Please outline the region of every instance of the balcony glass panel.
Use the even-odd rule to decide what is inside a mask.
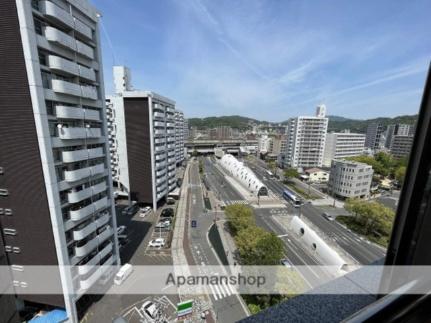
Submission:
[[[79,228],[75,228],[73,231],[73,236],[74,240],[81,240],[83,239],[104,225],[109,221],[110,217],[108,213],[106,213],[95,221]]]
[[[72,221],[77,221],[82,219],[86,217],[95,212],[96,212],[105,207],[108,206],[108,201],[107,197],[105,197],[101,199],[90,204],[79,209],[69,211],[70,215]]]
[[[110,243],[101,250],[92,258],[84,265],[82,265],[78,266],[78,274],[81,275],[85,275],[93,269],[95,265],[98,265],[102,259],[106,256],[113,250],[113,246],[112,243]]]
[[[80,288],[83,290],[89,289],[92,286],[99,280],[102,275],[106,273],[110,268],[109,266],[113,264],[114,262],[114,258],[112,255],[102,266],[98,266],[96,271],[88,278],[85,280],[81,280],[80,283]]]
[[[105,169],[104,163],[92,166],[78,169],[74,170],[68,170],[64,171],[64,177],[67,182],[74,182],[84,178],[92,176],[98,174],[103,173]]]
[[[74,23],[73,18],[68,12],[53,3],[49,1],[39,1],[39,6],[40,12],[44,14],[44,15],[55,19],[56,21],[73,28]]]
[[[97,138],[101,137],[101,129],[99,128],[95,128],[73,127],[66,127],[68,128],[62,127],[64,128],[59,129],[59,135],[60,139],[76,139],[93,138]]]
[[[67,194],[69,203],[76,203],[97,194],[102,192],[106,190],[107,186],[105,182],[100,182],[102,183],[97,184],[81,190],[77,191],[72,191]]]
[[[48,65],[49,68],[53,70],[64,72],[69,73],[67,74],[78,75],[79,73],[78,64],[75,63],[66,59],[53,55],[48,55],[47,59]]]
[[[87,159],[96,158],[104,156],[103,149],[104,148],[98,147],[100,148],[84,149],[72,151],[63,151],[62,154],[62,158],[63,162],[74,162]]]
[[[100,120],[100,116],[98,111],[67,106],[56,106],[56,115],[58,118],[71,119],[81,119],[98,121]]]

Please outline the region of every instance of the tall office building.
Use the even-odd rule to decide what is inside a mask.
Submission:
[[[352,133],[345,131],[346,132],[334,133],[336,132],[328,133],[326,136],[325,148],[324,153],[323,166],[330,167],[332,159],[338,159],[360,155],[364,153],[365,143],[365,134]]]
[[[21,301],[64,308],[71,323],[78,321],[81,296],[103,276],[108,274],[108,267],[99,265],[119,264],[118,248],[108,149],[104,97],[104,93],[97,11],[86,0],[40,1],[16,0],[2,0],[0,4],[0,28],[2,35],[0,50],[0,165],[0,217],[1,235],[8,264],[12,265],[13,285]],[[26,274],[26,267],[31,265],[49,265],[58,266],[58,272],[50,276],[49,283],[58,285],[62,293],[58,295],[46,295],[24,294],[25,289],[42,283],[37,277]]]
[[[413,126],[406,124],[395,124],[393,125],[389,125],[387,128],[386,132],[385,147],[390,149],[392,144],[393,137],[397,135],[404,136],[408,136],[411,131],[410,128]]]
[[[180,165],[184,160],[185,153],[184,152],[184,115],[182,111],[176,110],[175,113],[175,151],[176,161],[177,165]]]
[[[328,118],[325,117],[326,111],[326,107],[323,105],[319,105],[316,110],[316,116],[312,117],[302,116],[294,118],[288,120],[288,136],[286,148],[279,158],[280,167],[293,167],[298,168],[321,167],[323,162],[323,157],[325,145],[325,141],[328,124]]]
[[[113,172],[116,176],[119,190],[128,194],[131,200],[146,204],[151,204],[156,209],[159,201],[167,197],[168,193],[176,187],[176,165],[177,161],[176,138],[176,117],[175,102],[154,92],[135,90],[123,90],[113,96],[109,96],[106,103],[112,123],[110,127],[110,153],[114,168]],[[118,71],[113,76],[121,80],[114,80],[114,85],[130,79],[130,71],[126,68],[113,68]],[[183,119],[182,112],[177,113],[178,118]],[[178,147],[182,147],[183,143],[179,142]]]
[[[384,133],[384,128],[382,124],[378,123],[371,123],[367,128],[365,147],[373,150],[377,150],[381,148],[382,148],[382,144],[381,139],[382,141],[382,136]]]
[[[409,156],[411,149],[413,144],[414,136],[410,135],[394,135],[391,144],[390,151],[392,155],[396,158],[401,158]]]

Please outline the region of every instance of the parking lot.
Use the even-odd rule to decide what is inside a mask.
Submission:
[[[161,212],[166,208],[171,208],[176,209],[177,200],[174,205],[166,205],[159,207],[156,213],[152,211],[144,217],[140,217],[140,210],[133,215],[123,215],[122,212],[126,206],[126,202],[120,200],[116,207],[117,219],[117,227],[124,226],[127,228],[121,233],[122,239],[120,250],[121,264],[129,263],[134,266],[139,265],[171,265],[172,261],[170,249],[170,243],[174,222],[167,228],[156,228]],[[123,317],[128,322],[133,323],[143,322],[143,318],[141,308],[146,301],[151,301],[160,309],[160,320],[172,321],[176,316],[175,307],[179,300],[178,295],[125,295],[104,295],[99,298],[93,297],[93,302],[81,322],[112,322],[113,319],[119,316]],[[149,247],[149,241],[162,237],[166,242],[164,247]],[[129,278],[133,278],[133,272]]]

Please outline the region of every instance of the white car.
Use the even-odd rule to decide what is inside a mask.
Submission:
[[[126,229],[126,226],[124,225],[120,225],[122,226],[117,227],[117,235],[121,235]]]
[[[157,239],[152,240],[149,242],[149,246],[151,247],[160,248],[164,246],[165,244],[165,239],[161,238],[157,238]]]
[[[159,223],[157,223],[155,227],[158,228],[168,228],[170,225],[171,224],[169,220],[164,220],[160,221]]]
[[[329,221],[331,221],[335,220],[335,217],[334,216],[327,213],[323,213],[322,216]]]
[[[150,206],[146,206],[146,207],[140,209],[140,213],[139,216],[143,218],[144,217],[148,215],[151,211],[151,207]]]
[[[146,320],[150,322],[154,322],[157,318],[159,313],[159,311],[157,307],[154,303],[150,301],[145,301],[141,307],[141,311],[144,316],[145,316]]]

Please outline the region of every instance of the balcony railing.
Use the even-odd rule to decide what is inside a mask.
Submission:
[[[156,129],[157,130],[154,130],[155,135],[164,135],[165,133],[165,131],[164,130],[160,130]]]
[[[81,88],[82,96],[89,99],[96,100],[98,99],[98,95],[96,87],[90,86],[81,86]]]
[[[110,269],[110,264],[111,266],[114,262],[114,258],[112,255],[103,265],[99,266],[95,272],[88,278],[85,280],[81,280],[80,283],[80,289],[82,290],[86,290],[90,288],[92,286]]]
[[[157,146],[155,147],[155,151],[158,152],[165,151],[166,150],[166,146],[162,145],[164,146]]]
[[[99,111],[95,110],[85,109],[74,107],[67,106],[63,106],[59,105],[61,106],[56,106],[56,114],[57,118],[72,119],[83,119],[87,120],[100,121],[100,115]]]
[[[90,138],[97,138],[101,137],[101,129],[99,128],[95,128],[73,127],[63,128],[59,129],[59,138],[63,140],[68,140]]]
[[[76,228],[73,230],[73,239],[77,241],[81,240],[85,238],[92,233],[107,223],[108,223],[110,218],[109,213],[106,213],[95,221],[83,227],[79,228],[80,229]]]
[[[86,79],[94,82],[95,80],[96,82],[96,75],[94,70],[89,68],[87,68],[81,65],[79,65],[79,76]]]
[[[166,167],[167,163],[165,162],[160,162],[156,163],[156,169],[160,169],[161,168]]]
[[[78,53],[91,59],[94,59],[94,49],[89,46],[78,40],[76,40],[76,48]]]
[[[105,172],[105,166],[102,162],[102,164],[100,164],[75,170],[72,170],[68,171],[68,170],[64,171],[64,176],[66,181],[69,182],[74,182],[87,177],[88,177]]]
[[[50,18],[54,18],[56,21],[68,26],[68,27],[73,28],[74,24],[74,22],[73,18],[69,13],[53,3],[49,1],[39,1],[39,10],[46,16]]]
[[[96,158],[105,156],[104,155],[103,148],[99,147],[99,148],[84,149],[71,151],[62,151],[62,158],[63,162],[74,162],[83,160],[88,159]]]
[[[104,197],[90,204],[79,209],[69,211],[70,217],[72,221],[77,221],[82,219],[90,215],[91,214],[100,210],[103,208],[108,206],[108,201],[107,197]]]
[[[155,121],[154,124],[155,127],[164,127],[165,125],[165,123],[160,121]]]
[[[101,260],[109,254],[113,249],[113,244],[110,242],[92,258],[85,264],[83,265],[79,265],[78,268],[78,274],[81,275],[85,275],[92,270],[95,266],[99,264]]]
[[[92,29],[88,26],[79,20],[75,18],[74,19],[74,29],[82,35],[89,39],[92,39]]]
[[[164,113],[158,112],[154,112],[154,118],[164,118],[165,114],[164,116]]]
[[[107,188],[106,182],[102,182],[100,183],[81,190],[79,191],[72,191],[67,194],[69,204],[70,203],[76,203],[97,194],[102,192],[106,190]]]
[[[53,70],[58,71],[64,72],[68,74],[75,75],[79,75],[79,70],[78,66],[79,65],[74,62],[68,60],[54,55],[48,55],[47,58],[47,63],[49,68]]]
[[[157,161],[164,160],[166,159],[166,155],[164,154],[158,154],[158,156],[157,154],[155,158],[156,160]]]
[[[54,79],[51,81],[52,89],[55,92],[76,96],[81,96],[81,88],[79,84],[77,84],[57,79]]]

